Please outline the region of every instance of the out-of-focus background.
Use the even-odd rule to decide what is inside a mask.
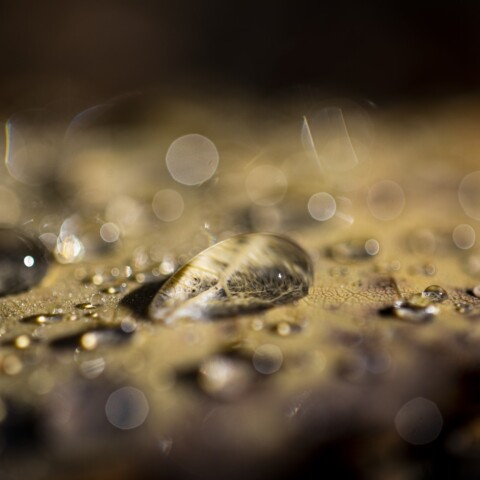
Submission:
[[[257,94],[263,97],[298,94],[300,98],[322,95],[348,95],[382,104],[410,99],[414,100],[477,91],[480,84],[480,5],[476,2],[419,5],[415,2],[376,2],[374,6],[358,2],[331,1],[307,2],[250,1],[236,2],[212,0],[198,2],[168,0],[164,1],[88,0],[80,2],[15,0],[0,2],[0,110],[6,111],[69,100],[89,104],[130,91],[167,91],[174,89],[214,92],[221,88]]]

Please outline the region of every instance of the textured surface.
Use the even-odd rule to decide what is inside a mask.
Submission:
[[[0,390],[1,394],[2,478],[90,478],[95,479],[172,478],[316,478],[328,470],[364,478],[434,478],[446,470],[457,478],[478,478],[480,448],[478,388],[480,298],[476,296],[480,258],[475,242],[478,222],[464,213],[476,211],[476,196],[465,190],[467,209],[458,198],[462,178],[477,169],[479,108],[459,102],[433,108],[428,116],[410,112],[362,113],[343,106],[345,128],[331,131],[332,142],[319,145],[321,126],[282,106],[285,121],[274,121],[272,112],[247,111],[234,104],[206,109],[176,103],[165,120],[156,108],[133,119],[130,128],[120,134],[116,125],[106,132],[94,124],[78,134],[81,142],[68,159],[70,167],[57,178],[59,199],[50,200],[42,188],[33,192],[45,201],[41,211],[24,207],[22,221],[31,217],[30,232],[58,234],[52,265],[43,282],[29,292],[1,299]],[[173,324],[149,321],[148,305],[176,268],[219,240],[250,231],[271,231],[289,236],[305,249],[314,264],[314,281],[305,299],[244,315],[237,313],[199,322],[185,311]],[[179,186],[167,173],[164,158],[169,144],[182,134],[201,131],[217,145],[220,162],[214,177],[200,187]],[[168,188],[180,192],[185,206],[179,219],[168,223],[155,218],[151,203],[156,191]],[[327,192],[335,198],[336,211],[329,220],[315,221],[319,206],[308,202],[316,192]],[[57,223],[76,215],[75,229],[66,234],[46,231],[42,219],[48,214],[58,216]],[[258,164],[283,172],[253,183],[254,194],[245,187],[245,180]],[[101,239],[97,231],[108,222],[120,226],[120,238],[112,242]],[[293,256],[266,246],[269,257],[288,264]],[[22,200],[27,193],[14,183],[8,187]],[[73,237],[83,243],[84,257],[80,255]],[[141,117],[147,127],[134,128]],[[233,120],[224,111],[239,111]]]

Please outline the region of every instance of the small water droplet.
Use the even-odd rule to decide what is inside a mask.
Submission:
[[[430,300],[432,302],[442,302],[448,298],[448,295],[446,291],[441,287],[437,285],[430,285],[423,291],[422,295],[426,298]]]
[[[21,320],[21,322],[41,325],[57,323],[61,321],[64,318],[62,314],[53,314],[43,313],[41,314],[37,314],[26,317]]]
[[[418,294],[407,300],[405,299],[396,301],[392,306],[385,308],[379,312],[383,315],[393,315],[400,319],[414,323],[424,323],[430,320],[439,313],[439,309],[437,305],[430,303],[430,300]]]
[[[275,235],[258,233],[239,235],[223,241],[202,252],[188,262],[163,284],[150,305],[149,314],[154,319],[169,322],[181,317],[199,318],[221,316],[267,308],[273,305],[291,302],[305,296],[313,279],[313,270],[311,261],[307,253],[299,246],[287,238]]]
[[[128,332],[119,327],[110,327],[100,326],[94,329],[85,330],[57,337],[50,342],[50,345],[55,348],[75,348],[80,347],[87,351],[91,351],[103,346],[112,346],[119,345],[127,341],[131,338],[134,331]]]
[[[3,227],[0,227],[0,296],[17,293],[27,290],[38,284],[47,273],[48,265],[46,251],[41,243],[16,229]]]
[[[99,306],[93,304],[90,302],[84,302],[86,303],[82,303],[75,305],[75,308],[86,311],[95,309]]]
[[[105,294],[113,295],[126,292],[127,287],[127,283],[123,283],[118,285],[113,285],[106,287],[101,290],[102,293],[107,293]]]

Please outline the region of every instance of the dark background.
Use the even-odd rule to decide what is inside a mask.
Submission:
[[[55,0],[48,1],[0,0],[0,111],[8,111],[20,107],[44,105],[59,99],[80,97],[89,102],[98,102],[114,96],[136,90],[168,92],[178,89],[197,92],[242,91],[269,98],[300,93],[316,95],[347,95],[369,99],[377,103],[390,103],[477,92],[480,86],[480,2],[443,6],[438,2],[426,7],[416,4],[383,2],[373,6],[364,2],[233,2],[226,0],[195,1]]]

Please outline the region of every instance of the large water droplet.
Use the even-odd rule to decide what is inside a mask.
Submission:
[[[271,234],[257,233],[235,236],[217,244],[200,253],[181,268],[162,286],[149,307],[149,315],[154,319],[170,322],[181,317],[191,317],[196,318],[220,316],[251,311],[293,301],[305,296],[313,279],[313,267],[308,254],[299,246],[287,238]]]
[[[16,229],[0,227],[0,295],[4,295],[18,293],[27,290],[40,282],[47,272],[48,264],[46,253],[41,243],[23,233]]]

